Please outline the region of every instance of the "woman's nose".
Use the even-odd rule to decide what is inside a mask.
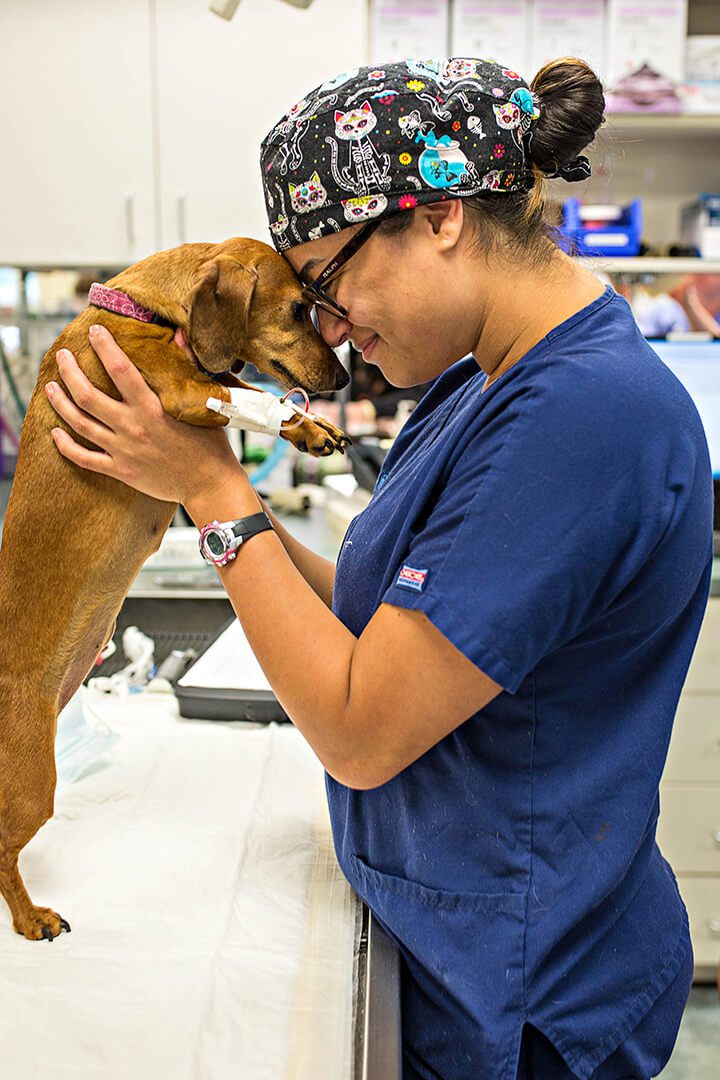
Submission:
[[[317,329],[326,344],[335,349],[347,342],[351,336],[352,324],[348,319],[337,316],[323,308],[315,307],[315,313]]]

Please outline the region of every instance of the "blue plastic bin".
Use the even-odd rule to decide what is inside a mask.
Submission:
[[[640,251],[642,224],[642,200],[638,198],[622,209],[621,216],[618,220],[611,222],[603,222],[589,229],[582,221],[580,214],[582,203],[578,198],[568,198],[563,205],[563,218],[560,230],[567,241],[567,250],[572,254],[587,256],[606,256],[617,257],[638,255]]]

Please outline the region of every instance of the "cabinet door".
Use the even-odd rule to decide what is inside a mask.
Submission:
[[[92,0],[25,0],[0,6],[0,264],[30,265],[125,265],[155,249],[151,95],[149,0]]]
[[[276,0],[242,0],[231,23],[215,16],[201,0],[157,0],[157,47],[158,51],[159,131],[163,247],[170,247],[186,241],[216,242],[232,236],[250,236],[269,242],[259,165],[260,143],[271,127],[304,93],[334,75],[367,62],[367,0],[318,0],[306,11]]]
[[[693,949],[695,954],[696,974],[699,967],[712,976],[716,974],[720,956],[720,877],[695,878],[689,877],[679,877],[678,882],[680,892],[688,911]]]
[[[676,874],[710,873],[720,876],[720,787],[713,785],[694,786],[671,784],[662,784],[660,799],[661,811],[658,824],[658,842],[663,854],[667,858]]]
[[[686,690],[681,695],[674,724],[667,762],[663,777],[663,781],[701,783],[709,782],[720,785],[720,696],[717,692],[693,693]]]
[[[708,602],[700,633],[688,672],[684,692],[707,692],[720,691],[720,599],[712,595]]]

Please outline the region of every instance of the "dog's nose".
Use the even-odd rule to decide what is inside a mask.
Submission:
[[[341,368],[336,377],[335,389],[341,389],[347,385],[350,380],[350,376],[347,371],[343,368]]]

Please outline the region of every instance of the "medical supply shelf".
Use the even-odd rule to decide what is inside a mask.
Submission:
[[[674,275],[697,274],[720,274],[720,260],[715,259],[636,256],[638,257],[615,258],[603,256],[583,257],[582,262],[592,270],[612,274],[655,275],[670,274]]]
[[[599,137],[609,136],[614,140],[626,133],[638,138],[657,137],[671,137],[676,138],[700,136],[717,137],[720,132],[720,114],[678,113],[669,114],[642,112],[607,112],[606,123],[600,128]]]

